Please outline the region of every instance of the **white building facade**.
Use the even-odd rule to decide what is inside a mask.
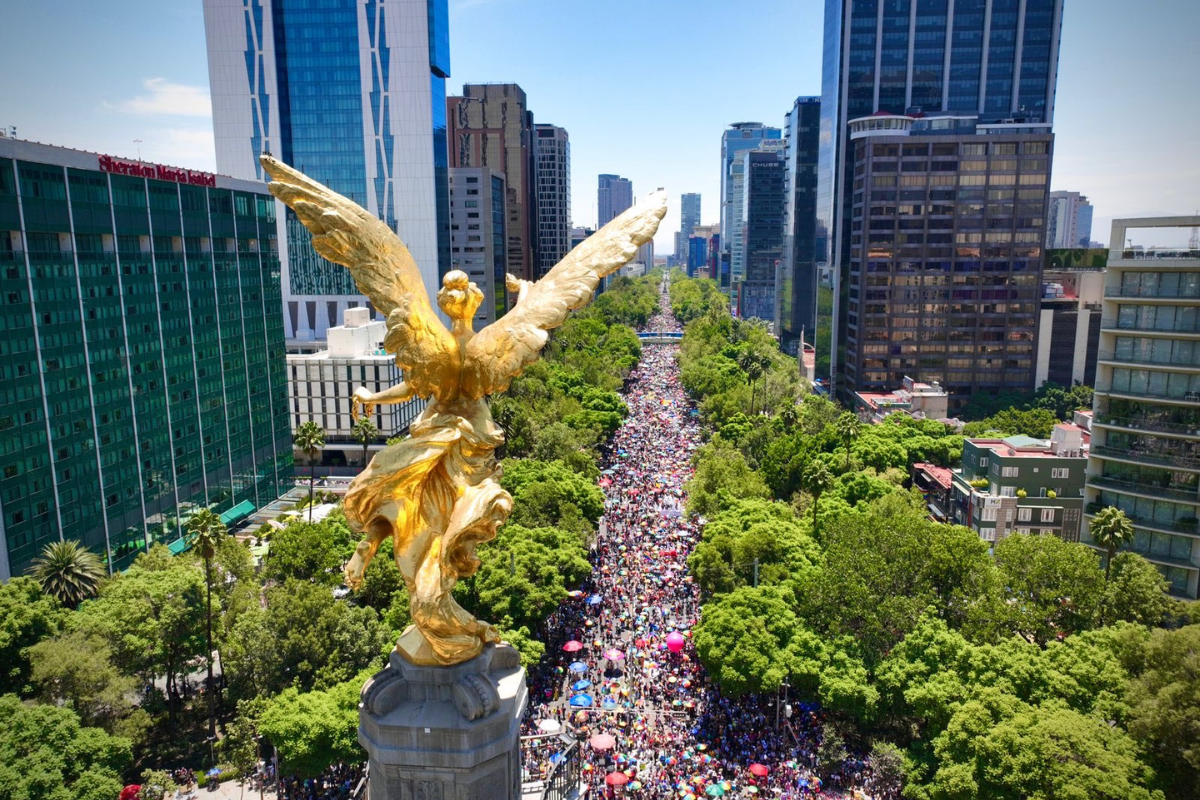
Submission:
[[[312,354],[288,354],[287,363],[291,427],[293,432],[303,423],[313,421],[325,431],[327,462],[340,461],[327,458],[331,451],[342,451],[346,454],[345,463],[359,463],[363,444],[354,437],[351,404],[355,390],[362,387],[373,393],[385,390],[401,382],[403,375],[392,356],[383,351],[386,323],[372,320],[368,308],[352,308],[345,312],[345,324],[327,329],[328,348]],[[380,433],[374,449],[379,448],[387,438],[403,434],[425,407],[425,400],[414,399],[402,404],[376,406],[370,416]]]
[[[268,152],[368,209],[395,230],[413,254],[428,290],[436,291],[450,261],[445,85],[449,72],[447,0],[358,0],[315,7],[304,0],[203,0],[218,171],[243,179],[264,180],[257,156]],[[322,340],[347,308],[365,305],[348,272],[315,254],[309,237],[292,212],[277,204],[286,338],[301,341]]]

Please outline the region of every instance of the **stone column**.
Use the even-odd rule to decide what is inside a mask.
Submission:
[[[517,650],[506,644],[487,645],[482,655],[456,666],[417,667],[393,650],[389,666],[368,680],[361,695],[359,740],[369,755],[369,800],[519,800],[521,781],[519,732],[529,697]]]

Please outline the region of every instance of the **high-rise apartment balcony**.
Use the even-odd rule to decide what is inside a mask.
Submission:
[[[1200,420],[1189,424],[1179,423],[1163,422],[1141,418],[1124,417],[1101,412],[1094,415],[1093,424],[1108,427],[1119,428],[1132,431],[1145,431],[1192,438],[1200,438]]]
[[[1122,493],[1195,504],[1200,504],[1200,498],[1195,487],[1189,489],[1165,486],[1144,481],[1134,481],[1105,476],[1089,476],[1088,484],[1095,487],[1112,489]]]
[[[1097,359],[1102,362],[1140,367],[1145,366],[1159,366],[1166,367],[1172,370],[1193,371],[1200,371],[1200,362],[1196,361],[1194,357],[1186,361],[1179,359],[1169,359],[1150,357],[1132,353],[1119,353],[1115,351],[1100,351]]]
[[[1200,261],[1200,250],[1182,249],[1150,249],[1122,250],[1121,260],[1152,261],[1170,261],[1191,260]]]
[[[1158,287],[1142,287],[1128,286],[1109,288],[1105,293],[1108,298],[1132,298],[1156,300],[1193,300],[1200,299],[1200,285],[1186,285],[1169,289]]]
[[[1155,390],[1147,389],[1135,391],[1111,389],[1097,386],[1094,393],[1114,398],[1138,401],[1151,401],[1190,406],[1200,403],[1200,392],[1185,392],[1181,394],[1167,390]]]
[[[1090,451],[1092,455],[1137,463],[1152,464],[1192,471],[1200,471],[1200,457],[1160,450],[1152,452],[1141,448],[1125,448],[1093,445]]]
[[[1135,515],[1126,511],[1126,515],[1135,527],[1159,532],[1175,534],[1200,535],[1200,523],[1195,519],[1168,521],[1159,520]],[[1094,516],[1107,506],[1098,502],[1093,502],[1086,505],[1085,512],[1088,517]]]

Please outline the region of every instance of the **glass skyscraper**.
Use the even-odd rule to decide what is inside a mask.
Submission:
[[[280,497],[292,484],[292,451],[288,417],[275,204],[262,184],[9,139],[0,139],[0,290],[4,296],[0,340],[0,580],[22,573],[48,542],[75,538],[102,556],[111,571],[124,568],[153,541],[180,547],[183,524],[195,509],[211,508],[230,522]]]
[[[264,180],[257,156],[267,151],[368,209],[398,232],[420,266],[427,290],[437,291],[441,274],[450,269],[448,164],[445,82],[450,73],[447,0],[204,0],[204,8],[218,170],[240,178]],[[366,304],[346,270],[321,258],[311,247],[311,237],[291,211],[279,206],[286,335],[296,339],[323,339],[326,328],[338,325],[346,307]]]
[[[731,124],[722,134],[721,153],[721,188],[719,224],[722,247],[726,253],[733,253],[733,243],[737,242],[740,248],[740,234],[734,230],[740,228],[741,216],[740,204],[742,191],[740,180],[740,164],[737,155],[744,150],[759,148],[765,140],[770,140],[773,146],[782,146],[780,128],[767,126],[757,122],[740,122]],[[731,259],[736,275],[741,275],[736,270],[741,266],[736,259]],[[728,288],[729,284],[722,277],[722,286]]]
[[[822,365],[828,363],[834,380],[840,375],[849,277],[847,268],[853,186],[854,147],[849,142],[849,122],[875,114],[945,117],[944,124],[953,128],[960,121],[972,132],[985,133],[983,126],[1020,126],[1020,130],[1049,130],[1053,117],[1063,0],[827,0],[825,9],[817,237],[825,243],[828,280],[835,294],[830,313],[821,315],[820,326],[834,329],[830,354],[819,353]]]
[[[799,97],[785,118],[785,201],[783,259],[780,275],[780,290],[777,297],[781,342],[786,352],[796,354],[802,332],[807,337],[806,342],[811,344],[816,330],[818,244],[815,238],[816,191],[820,119],[820,97]]]

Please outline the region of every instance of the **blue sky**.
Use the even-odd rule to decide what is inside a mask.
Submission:
[[[780,125],[795,96],[819,93],[822,0],[759,0],[753,4],[701,0],[451,0],[451,87],[456,93],[464,82],[518,82],[526,91],[536,120],[566,127],[572,143],[572,211],[576,225],[595,222],[597,173],[612,172],[631,178],[638,196],[662,185],[672,193],[702,192],[704,222],[717,220],[720,132],[732,121],[754,120]],[[16,125],[19,137],[127,156],[200,169],[214,168],[201,0],[3,0],[0,51],[7,55],[0,79],[0,125]],[[1097,208],[1093,237],[1106,242],[1112,217],[1194,212],[1200,206],[1200,52],[1194,41],[1200,26],[1200,1],[1158,0],[1132,8],[1128,0],[1067,0],[1058,90],[1053,188],[1085,192]],[[658,238],[659,252],[668,252],[679,220],[676,202]]]

